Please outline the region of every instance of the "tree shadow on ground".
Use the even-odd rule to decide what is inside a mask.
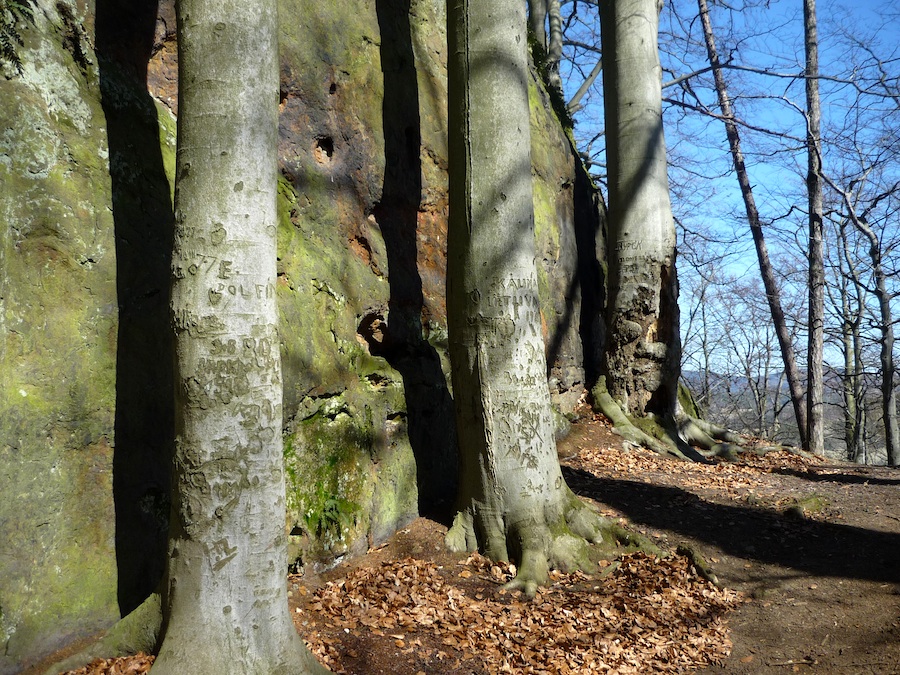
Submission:
[[[789,468],[774,468],[773,473],[800,478],[812,482],[829,482],[845,484],[864,484],[890,486],[900,485],[900,479],[881,478],[871,475],[878,468],[866,467],[860,467],[860,471],[866,471],[866,473],[846,473],[836,474],[832,473],[822,474],[813,469],[805,470],[800,470]]]
[[[679,488],[598,477],[586,471],[563,467],[563,473],[570,487],[579,495],[594,499],[622,511],[634,524],[671,531],[721,549],[725,554],[791,568],[815,575],[900,583],[900,570],[896,565],[896,554],[900,549],[900,535],[845,525],[791,517],[770,509],[727,505],[707,501],[688,491]]]
[[[147,68],[154,42],[158,5],[157,0],[96,0],[96,40],[102,100],[107,126],[117,264],[117,290],[119,317],[116,374],[115,449],[113,459],[113,493],[116,513],[115,536],[120,610],[124,616],[153,592],[164,570],[169,503],[169,478],[174,422],[172,371],[173,349],[168,310],[170,267],[174,221],[170,188],[162,159],[157,109],[147,90]]]

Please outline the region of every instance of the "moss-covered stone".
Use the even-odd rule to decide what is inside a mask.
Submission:
[[[24,66],[22,76],[0,81],[0,280],[0,501],[0,612],[0,673],[17,672],[35,655],[110,624],[117,616],[112,491],[112,460],[117,310],[115,278],[116,255],[110,206],[111,194],[103,112],[95,69],[84,72],[63,47],[59,31],[62,10],[79,11],[62,3],[35,11],[36,22],[21,53]]]
[[[362,391],[347,390],[338,394],[304,399],[300,407],[302,418],[295,420],[285,443],[288,519],[291,530],[291,558],[298,564],[322,565],[349,552],[363,552],[366,546],[380,541],[416,516],[418,508],[414,457],[406,433],[402,385],[388,376],[373,372],[360,383]],[[365,389],[378,390],[377,398],[369,396]]]

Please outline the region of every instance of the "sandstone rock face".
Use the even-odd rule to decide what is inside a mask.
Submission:
[[[0,399],[0,673],[18,672],[26,658],[58,645],[57,624],[69,636],[100,629],[117,616],[112,494],[117,330],[116,255],[112,216],[108,148],[96,64],[76,48],[83,42],[84,7],[59,3],[35,11],[35,26],[24,31],[28,46],[21,51],[25,73],[0,83]]]
[[[14,673],[54,648],[107,626],[151,592],[163,571],[173,417],[168,291],[178,78],[171,0],[40,0],[21,55],[26,73],[0,80],[0,461],[0,671]],[[322,565],[378,542],[421,512],[440,511],[455,494],[455,445],[447,360],[444,288],[447,204],[445,26],[442,3],[435,0],[361,0],[352,4],[282,0],[278,290],[281,315],[289,531],[295,565]],[[582,298],[599,292],[595,244],[599,213],[539,82],[531,85],[536,220],[543,322],[554,398],[565,412],[584,391],[583,342],[598,331],[580,315]]]

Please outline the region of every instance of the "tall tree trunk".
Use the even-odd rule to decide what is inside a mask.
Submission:
[[[818,44],[815,0],[804,0],[804,22],[806,65],[807,141],[808,168],[807,177],[809,236],[809,285],[807,370],[808,374],[807,407],[807,449],[814,454],[824,454],[824,373],[823,368],[825,279],[823,237],[823,201],[820,129],[821,112],[819,96],[818,69]]]
[[[249,3],[232,0],[180,0],[177,7],[179,58],[179,106],[172,303],[176,348],[176,447],[167,585],[164,590],[164,639],[153,673],[326,673],[312,658],[294,628],[287,605],[286,570],[285,495],[281,438],[282,391],[275,297],[278,64],[276,3],[272,0]]]
[[[549,48],[549,43],[546,23],[548,7],[548,0],[527,0],[529,28],[534,40],[547,52]]]
[[[549,85],[562,93],[562,85],[559,70],[563,47],[563,36],[560,0],[528,0],[528,24],[532,37],[543,50],[546,60]]]
[[[681,352],[677,298],[678,290],[675,262],[675,228],[670,204],[661,103],[661,70],[657,46],[659,10],[656,0],[617,0],[601,3],[601,22],[604,68],[604,104],[606,125],[609,190],[608,228],[610,242],[606,364],[608,392],[628,414],[640,416],[650,413],[672,415],[675,411]]]
[[[448,317],[453,388],[461,455],[460,510],[446,540],[454,551],[481,547],[493,559],[517,558],[520,564],[516,583],[530,593],[545,580],[549,565],[570,565],[582,563],[572,534],[595,541],[599,535],[597,518],[565,485],[557,459],[546,374],[534,249],[526,26],[524,4],[517,0],[453,0],[448,4],[449,80],[450,219],[448,245]]]
[[[887,287],[887,277],[882,263],[879,239],[870,226],[860,220],[854,219],[854,224],[870,239],[870,257],[875,279],[875,293],[879,308],[880,316],[879,326],[881,347],[880,352],[882,409],[887,459],[888,466],[897,466],[900,449],[900,425],[898,425],[896,387],[895,389],[896,369],[893,354],[895,339],[893,325],[892,309],[890,305],[891,295]]]
[[[562,94],[562,83],[559,70],[563,49],[563,33],[560,0],[546,0],[548,7],[549,37],[547,53],[549,85]]]
[[[891,296],[887,288],[887,276],[882,265],[880,248],[877,237],[868,226],[865,226],[870,234],[872,243],[870,251],[876,283],[875,291],[879,306],[880,314],[881,349],[880,356],[882,374],[881,387],[887,461],[889,466],[897,466],[900,452],[900,427],[897,415],[897,399],[895,382],[896,376],[896,368],[893,356],[895,338],[894,334],[892,312],[890,304]]]
[[[706,0],[697,0],[710,64],[713,72],[718,99],[726,129],[726,133],[757,255],[761,276],[781,353],[802,447],[807,447],[807,418],[802,383],[794,352],[793,344],[781,304],[780,293],[768,253],[763,230],[741,148],[740,138],[717,52]]]

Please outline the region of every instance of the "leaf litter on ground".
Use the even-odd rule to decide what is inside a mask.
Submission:
[[[604,562],[595,574],[552,572],[550,582],[533,600],[502,588],[516,574],[513,564],[493,562],[476,553],[451,566],[413,557],[385,560],[375,566],[359,566],[317,588],[306,587],[303,576],[291,575],[296,605],[293,619],[312,652],[335,673],[366,675],[366,663],[390,662],[396,675],[432,673],[623,673],[685,672],[724,661],[730,650],[726,614],[743,600],[738,592],[719,588],[703,578],[686,556],[674,555],[659,559],[639,552],[627,554],[615,563]],[[737,502],[765,489],[764,473],[779,470],[807,470],[810,461],[785,451],[742,455],[740,463],[720,462],[705,464],[672,461],[640,448],[578,446],[576,456],[564,463],[594,475],[667,483],[671,480],[725,492]],[[148,672],[154,658],[143,654],[119,659],[100,659],[68,675],[130,675]]]
[[[552,572],[550,582],[533,600],[502,588],[515,574],[513,565],[493,562],[477,553],[460,562],[455,570],[416,558],[386,561],[376,567],[361,568],[310,593],[297,614],[306,624],[301,631],[315,655],[336,673],[365,673],[346,664],[344,656],[396,647],[396,673],[417,673],[417,664],[426,668],[445,660],[451,667],[440,672],[493,673],[608,673],[685,672],[703,665],[719,663],[728,655],[730,647],[725,621],[726,612],[742,601],[738,593],[716,587],[699,576],[686,557],[655,558],[638,552],[623,556],[608,575]],[[406,657],[406,668],[399,664]]]

